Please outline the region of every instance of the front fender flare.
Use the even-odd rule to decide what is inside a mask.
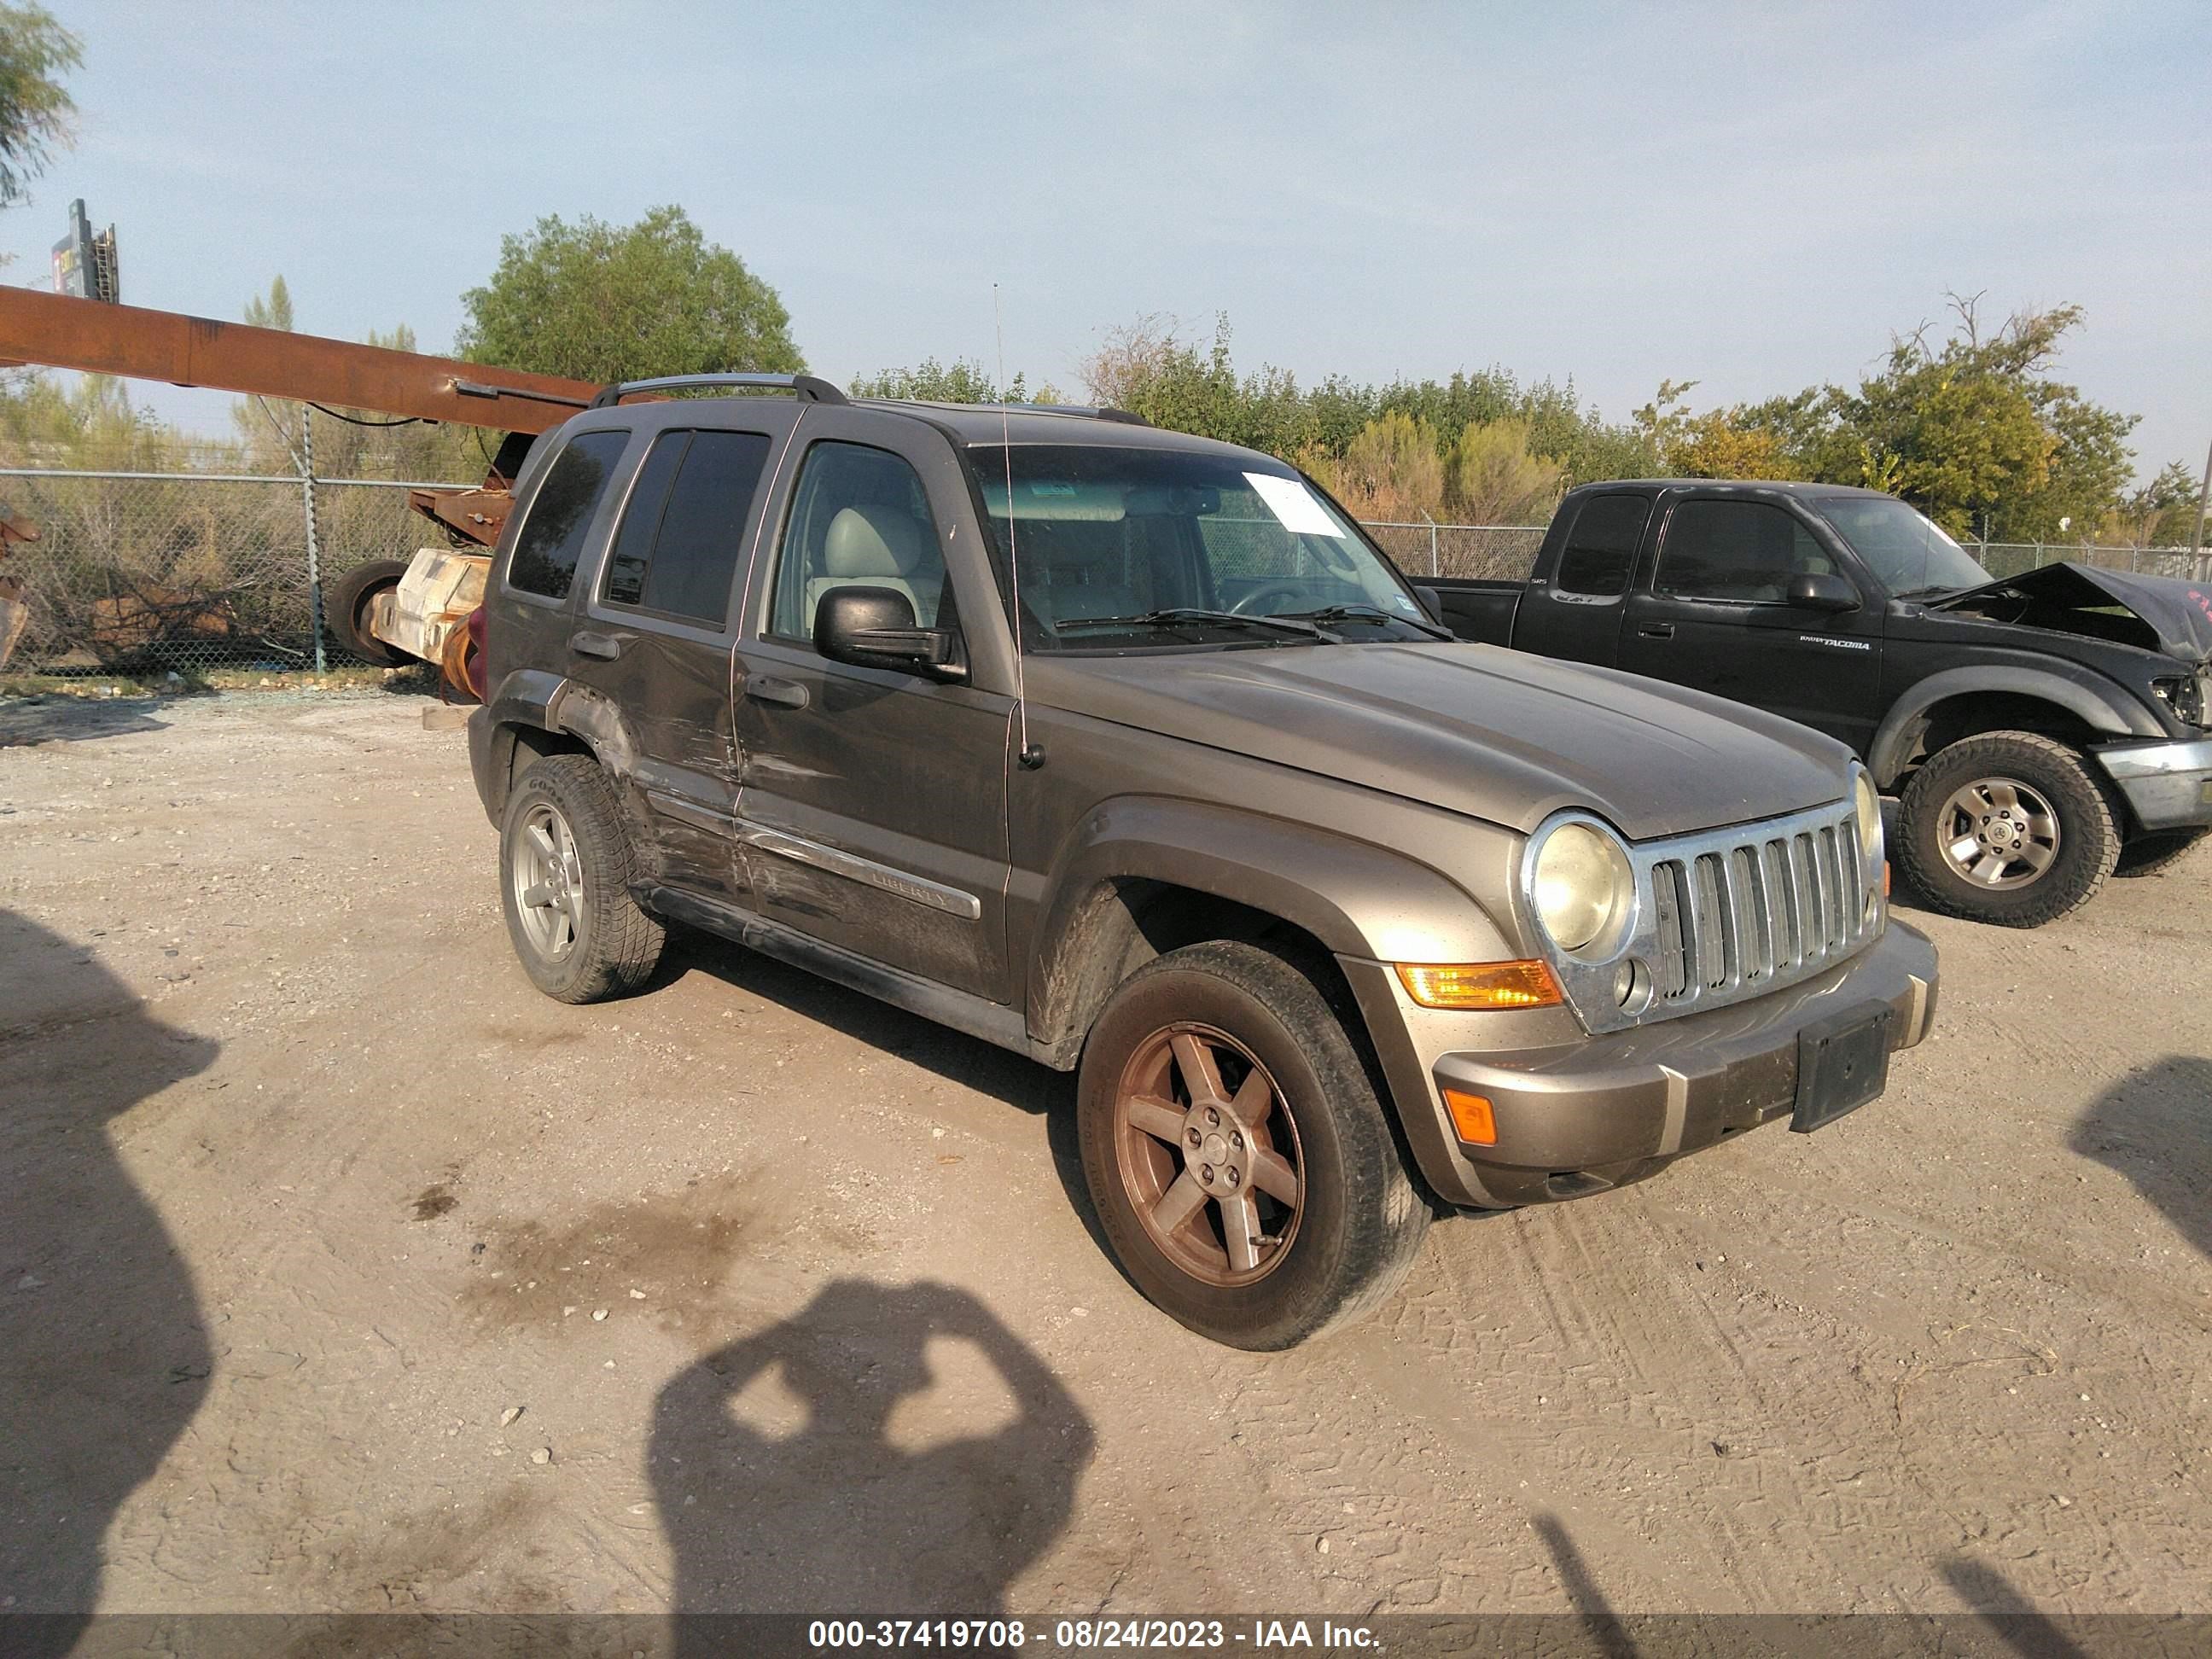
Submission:
[[[2124,689],[2090,669],[2059,660],[2032,659],[2016,663],[1986,663],[1941,671],[1911,685],[1884,717],[1869,749],[1868,767],[1878,787],[1888,789],[1905,769],[1928,712],[1941,702],[1963,694],[1998,693],[2035,698],[2061,708],[2096,730],[2118,736],[2163,737],[2167,734]]]
[[[1463,962],[1509,959],[1523,954],[1468,890],[1433,867],[1393,848],[1316,827],[1235,808],[1147,795],[1111,799],[1085,815],[1055,861],[1030,961],[1028,1006],[1038,1012],[1031,1031],[1048,1044],[1066,1038],[1085,1000],[1069,968],[1085,955],[1085,930],[1094,921],[1097,894],[1138,880],[1197,891],[1269,915],[1306,932],[1333,954],[1390,962]]]

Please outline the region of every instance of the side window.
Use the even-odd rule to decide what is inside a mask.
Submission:
[[[602,587],[606,603],[635,606],[721,626],[727,617],[730,594],[750,507],[773,441],[765,434],[714,429],[667,431],[657,438],[641,466],[624,511]]]
[[[1667,522],[1653,591],[1683,597],[1779,604],[1786,601],[1791,578],[1802,574],[1833,574],[1834,565],[1807,526],[1782,507],[1751,501],[1691,500],[1675,507]]]
[[[1554,577],[1554,586],[1565,592],[1594,597],[1615,598],[1626,593],[1636,554],[1649,514],[1650,501],[1639,495],[1609,494],[1595,495],[1583,503],[1568,532]]]
[[[939,538],[921,480],[908,462],[889,452],[844,441],[822,441],[810,448],[800,472],[778,561],[769,632],[792,641],[811,641],[815,611],[823,593],[845,586],[884,587],[907,595],[919,626],[936,626],[947,581]]]
[[[591,523],[630,434],[627,430],[597,430],[574,436],[551,464],[537,490],[516,540],[505,580],[510,588],[554,599],[567,598]]]

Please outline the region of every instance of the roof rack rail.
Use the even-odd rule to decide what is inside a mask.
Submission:
[[[1115,422],[1149,428],[1153,424],[1144,417],[1133,412],[1109,406],[1097,406],[1094,411],[1096,418]]]
[[[812,375],[731,372],[666,376],[611,384],[600,390],[589,406],[595,409],[614,406],[628,395],[695,388],[762,389],[790,391],[803,401],[831,404],[845,404],[849,401],[842,391],[832,383]]]

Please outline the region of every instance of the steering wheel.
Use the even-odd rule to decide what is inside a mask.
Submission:
[[[1230,608],[1231,613],[1239,615],[1269,614],[1275,607],[1271,604],[1262,604],[1263,600],[1285,599],[1295,602],[1306,598],[1306,587],[1300,583],[1280,580],[1261,586],[1235,602]]]

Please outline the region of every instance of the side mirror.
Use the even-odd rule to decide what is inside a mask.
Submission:
[[[1414,585],[1413,590],[1416,599],[1426,612],[1429,620],[1442,625],[1443,622],[1443,613],[1440,593],[1436,588],[1425,585]]]
[[[813,643],[817,652],[829,660],[916,674],[944,681],[963,681],[968,676],[956,630],[918,628],[909,599],[892,588],[852,585],[831,589],[818,601],[813,625]]]
[[[1788,604],[1796,608],[1829,612],[1841,612],[1859,609],[1863,601],[1855,586],[1846,577],[1832,573],[1808,574],[1794,576],[1788,589]]]

